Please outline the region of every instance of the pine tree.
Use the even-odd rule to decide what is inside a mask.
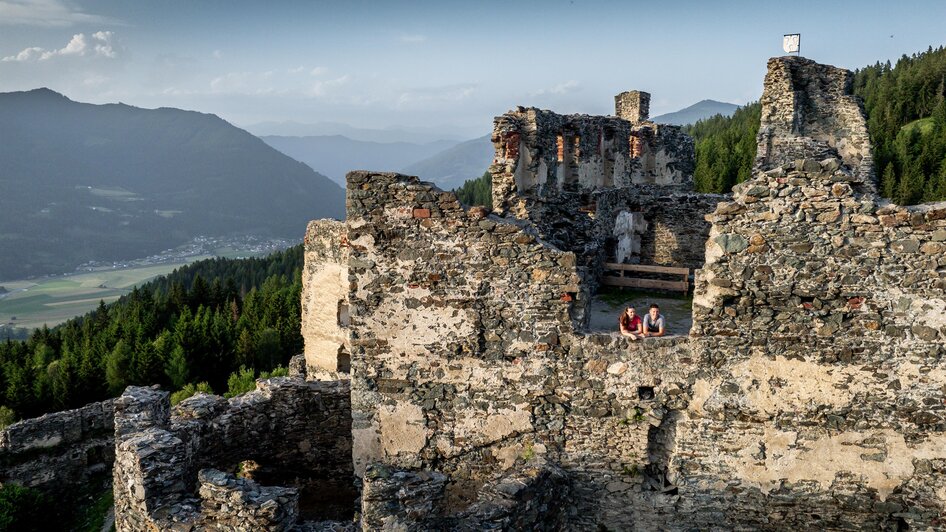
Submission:
[[[112,351],[107,358],[106,365],[106,379],[110,393],[114,395],[119,395],[127,386],[131,378],[130,370],[132,355],[131,347],[123,340],[119,340]]]
[[[887,164],[881,179],[881,192],[884,197],[893,198],[896,190],[897,190],[897,181],[893,163],[892,162]]]
[[[184,386],[188,381],[190,374],[188,360],[184,350],[180,345],[176,345],[173,349],[165,367],[165,372],[174,387],[178,389]]]

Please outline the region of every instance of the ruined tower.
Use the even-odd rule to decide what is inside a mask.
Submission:
[[[629,121],[633,124],[637,124],[649,120],[649,112],[650,94],[646,92],[633,90],[635,91],[625,91],[615,96],[615,112],[616,116],[625,120]]]

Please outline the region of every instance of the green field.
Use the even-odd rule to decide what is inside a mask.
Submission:
[[[59,277],[0,283],[9,293],[0,297],[0,325],[7,324],[22,328],[38,328],[45,324],[51,327],[96,308],[100,300],[110,302],[131,291],[133,287],[170,272],[187,263],[175,263],[115,270],[102,270]],[[203,256],[192,258],[198,260],[211,257]]]

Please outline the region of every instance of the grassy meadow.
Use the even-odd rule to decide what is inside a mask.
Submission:
[[[142,284],[156,277],[167,274],[186,263],[177,263],[77,273],[70,275],[0,283],[9,292],[0,296],[0,325],[9,324],[21,328],[38,328],[45,324],[51,327],[96,308],[100,300],[110,302],[131,291],[134,286]],[[199,256],[192,260],[206,259],[211,256]]]

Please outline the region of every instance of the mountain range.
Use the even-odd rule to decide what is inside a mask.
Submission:
[[[260,138],[269,145],[287,155],[316,169],[344,187],[346,172],[357,169],[378,170],[399,170],[410,164],[425,159],[455,146],[457,142],[449,140],[442,140],[422,144],[407,142],[380,142],[356,140],[340,135],[330,136],[264,136]]]
[[[344,190],[323,175],[277,151],[254,136],[213,115],[167,108],[143,109],[121,104],[95,105],[76,102],[47,88],[0,94],[0,267],[0,280],[68,271],[85,262],[119,260],[141,257],[189,242],[196,235],[224,236],[245,235],[300,239],[308,221],[318,217],[344,217]]]
[[[431,156],[402,168],[402,173],[419,176],[422,180],[434,182],[443,189],[448,190],[460,187],[466,180],[478,178],[487,170],[494,156],[494,148],[489,135],[481,137],[457,144]]]
[[[432,127],[393,126],[381,128],[362,128],[343,123],[326,121],[307,123],[288,121],[278,122],[270,121],[247,125],[243,128],[257,136],[292,136],[296,137],[319,136],[333,136],[340,135],[356,141],[389,143],[398,142],[406,142],[416,144],[426,144],[443,140],[459,142],[470,137],[476,131],[466,127],[446,124]]]
[[[651,120],[657,123],[676,125],[687,125],[692,124],[702,119],[709,118],[718,114],[727,117],[732,115],[740,106],[734,104],[707,99],[696,103],[683,109],[651,118]]]

